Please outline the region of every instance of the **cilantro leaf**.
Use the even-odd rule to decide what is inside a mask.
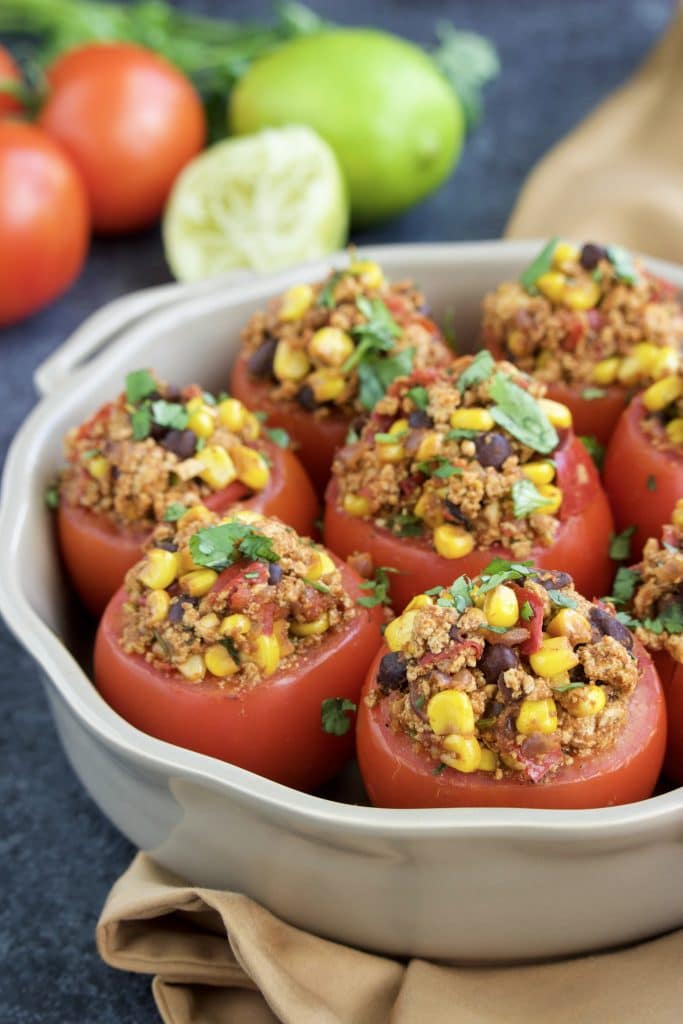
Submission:
[[[624,566],[620,566],[616,574],[613,585],[612,592],[608,599],[616,606],[626,605],[633,596],[638,585],[641,579],[640,573],[636,570],[631,569]]]
[[[657,481],[654,475],[650,474],[647,478],[646,483],[647,490],[653,492],[657,490]]]
[[[445,436],[445,441],[465,439],[473,439],[482,433],[481,432],[473,429],[463,428],[451,428]]]
[[[418,536],[422,534],[424,530],[424,522],[418,517],[410,513],[398,513],[392,516],[387,517],[387,521],[392,531],[403,537]]]
[[[415,386],[406,391],[406,397],[410,398],[418,409],[425,411],[428,408],[429,396],[427,389],[422,386]]]
[[[605,396],[607,392],[603,388],[597,387],[587,387],[581,391],[581,398],[588,401],[599,399]]]
[[[663,611],[658,617],[665,631],[670,634],[678,634],[683,633],[683,608],[677,604],[672,604]]]
[[[381,399],[392,382],[399,376],[409,376],[412,371],[414,353],[414,349],[410,348],[398,352],[392,357],[369,356],[361,361],[358,367],[360,385],[359,394],[359,401],[364,408],[371,410],[377,402]]]
[[[609,245],[606,250],[607,257],[613,266],[618,278],[622,281],[629,284],[635,284],[638,277],[637,272],[630,253],[625,249],[616,245]]]
[[[151,412],[147,404],[134,410],[131,415],[131,423],[134,441],[140,441],[148,437],[151,429],[152,419]]]
[[[127,400],[131,405],[136,405],[149,395],[157,391],[157,384],[151,374],[146,370],[137,370],[126,375],[125,382],[125,392]]]
[[[519,562],[511,562],[501,557],[496,557],[484,569],[480,575],[479,593],[484,594],[503,583],[517,580],[536,575],[536,571],[531,561]]]
[[[536,282],[538,278],[550,270],[552,266],[552,257],[559,240],[557,237],[552,237],[537,256],[528,267],[524,270],[520,276],[520,282],[526,291],[532,294],[537,294]]]
[[[178,502],[172,502],[167,507],[163,516],[163,521],[168,522],[174,522],[181,518],[181,516],[185,513],[186,509],[182,503]]]
[[[513,382],[505,374],[498,372],[494,378],[490,388],[490,396],[497,403],[489,409],[495,421],[518,440],[542,454],[547,454],[556,448],[559,442],[558,434],[536,400],[526,391]]]
[[[495,365],[493,358],[487,350],[482,350],[475,355],[473,360],[457,380],[457,388],[462,395],[467,389],[485,381],[489,379],[493,372]]]
[[[240,657],[239,652],[232,638],[230,637],[221,637],[219,641],[225,648],[228,652],[233,660],[236,664],[240,664]]]
[[[631,539],[636,530],[636,526],[633,525],[628,527],[619,534],[612,534],[610,538],[609,549],[609,557],[615,561],[622,561],[630,558],[631,548]]]
[[[578,682],[568,682],[568,683],[552,686],[551,684],[551,689],[556,693],[563,693],[568,692],[575,689],[582,688],[586,685],[586,683]]]
[[[351,720],[346,712],[355,712],[358,705],[346,698],[334,697],[325,699],[321,702],[321,725],[324,732],[337,736],[343,736],[348,732],[351,726]]]
[[[511,490],[513,505],[513,513],[515,518],[524,518],[552,503],[548,498],[541,494],[531,480],[523,478],[513,483]]]
[[[206,528],[199,531],[190,538],[189,545],[192,558],[197,565],[220,571],[242,558],[252,560],[275,562],[279,557],[273,549],[271,539],[256,531],[250,525],[236,520]]]
[[[339,282],[349,273],[348,269],[342,269],[332,273],[319,295],[317,304],[328,309],[332,309],[335,307],[334,290]]]
[[[291,439],[289,433],[284,428],[278,427],[267,428],[266,433],[269,439],[277,446],[283,449],[290,447]]]
[[[370,608],[380,605],[390,605],[390,594],[389,590],[390,586],[389,574],[398,572],[398,570],[392,567],[381,566],[376,568],[373,579],[366,581],[360,585],[360,589],[369,592],[368,596],[364,596],[357,599],[357,604],[365,607]]]
[[[558,590],[550,588],[547,592],[549,597],[553,604],[559,607],[575,609],[577,607],[577,603],[575,599],[569,595],[567,595]]]
[[[154,422],[161,426],[171,429],[182,430],[186,428],[189,418],[188,412],[182,404],[161,400],[157,400],[152,403],[151,409]]]
[[[443,479],[447,479],[455,475],[462,475],[464,469],[453,465],[443,456],[431,461],[421,461],[416,464],[419,471],[425,474],[425,475]]]
[[[366,319],[365,322],[355,325],[351,329],[350,333],[357,342],[355,350],[342,365],[342,372],[347,373],[357,365],[368,355],[372,353],[390,351],[394,346],[394,341],[401,333],[399,326],[395,322],[383,301],[377,298],[370,300],[363,296],[359,296],[356,300],[356,306]]]
[[[471,593],[471,580],[464,575],[457,578],[448,589],[446,593],[449,595],[450,601],[460,614],[473,605]]]
[[[525,621],[529,621],[533,618],[534,614],[533,608],[527,599],[523,604],[520,610],[520,615],[521,619]]]
[[[601,471],[605,454],[605,446],[598,442],[597,438],[591,435],[582,435],[579,439],[588,453],[591,457],[598,471]]]
[[[447,767],[445,763],[441,762],[436,766],[432,769],[431,774],[434,776],[440,776]]]
[[[394,444],[402,438],[408,433],[407,429],[395,433],[381,432],[375,433],[374,438],[375,442],[383,445]]]
[[[55,484],[46,488],[44,492],[44,500],[46,505],[51,509],[55,509],[59,506],[60,500],[60,494],[58,485]]]

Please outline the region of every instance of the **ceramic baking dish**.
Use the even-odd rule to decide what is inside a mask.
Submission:
[[[147,737],[116,715],[99,696],[87,674],[91,630],[75,610],[61,574],[43,491],[60,463],[62,434],[116,392],[128,370],[151,365],[174,382],[197,380],[214,390],[224,386],[243,322],[272,295],[297,281],[321,278],[329,265],[321,263],[267,278],[165,287],[119,300],[92,318],[37,372],[36,383],[45,396],[16,435],[4,473],[0,525],[4,551],[0,587],[0,607],[11,628],[36,658],[64,749],[84,786],[102,809],[130,840],[191,882],[243,891],[292,923],[333,939],[383,953],[466,961],[510,961],[575,953],[627,942],[683,925],[683,788],[634,805],[591,811],[536,811],[520,809],[440,809],[400,811],[366,807],[353,771],[323,797],[301,794],[224,763]],[[437,319],[452,309],[460,343],[473,343],[482,293],[518,271],[538,252],[538,243],[494,243],[399,246],[368,250],[394,277],[413,276],[423,286]],[[683,269],[652,262],[652,266],[683,287]]]

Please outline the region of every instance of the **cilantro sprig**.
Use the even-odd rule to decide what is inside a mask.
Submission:
[[[271,539],[255,530],[249,525],[238,520],[232,521],[200,530],[190,538],[189,547],[193,561],[198,565],[220,571],[241,559],[277,562],[279,557],[273,548]]]
[[[460,393],[462,394],[471,387],[475,386],[489,379],[494,371],[495,365],[494,361],[490,353],[484,349],[477,353],[470,364],[460,376],[457,381],[457,387]]]
[[[344,736],[349,730],[351,726],[351,720],[347,712],[356,712],[357,704],[346,698],[334,697],[324,699],[321,704],[321,726],[324,732],[337,736]]]
[[[338,283],[349,273],[348,269],[343,269],[334,272],[329,278],[319,295],[317,304],[324,308],[331,309],[335,308],[334,291]]]
[[[581,391],[581,398],[587,401],[597,400],[605,396],[607,393],[604,388],[596,387],[587,387]]]
[[[625,528],[621,533],[617,534],[613,533],[610,538],[609,549],[609,557],[615,561],[623,561],[629,559],[631,552],[631,539],[636,530],[636,526],[632,525]]]
[[[454,607],[460,614],[473,605],[472,592],[472,581],[468,576],[462,575],[455,580],[449,588],[445,588],[437,586],[425,592],[429,595],[437,597],[437,605],[444,607]]]
[[[638,275],[630,253],[625,249],[616,245],[609,245],[606,250],[607,257],[612,265],[617,276],[622,281],[629,284],[635,284],[638,279]]]
[[[605,446],[600,443],[594,435],[581,435],[579,439],[588,453],[591,457],[598,471],[602,470],[605,453]]]
[[[169,504],[166,509],[163,516],[163,521],[168,522],[176,522],[186,512],[186,507],[181,503],[176,501]]]
[[[285,428],[277,427],[272,428],[267,428],[265,432],[269,439],[278,447],[285,449],[291,446],[291,437]]]
[[[398,572],[396,568],[385,566],[380,566],[375,569],[374,577],[360,584],[360,589],[367,592],[367,596],[362,596],[357,599],[357,604],[367,608],[371,608],[381,605],[385,605],[389,606],[391,602],[390,595],[390,581],[389,574]]]
[[[382,300],[359,296],[356,300],[356,306],[365,318],[365,322],[355,325],[350,332],[356,342],[356,348],[341,367],[344,374],[356,368],[359,376],[359,401],[364,408],[371,409],[382,398],[390,384],[399,376],[407,376],[412,372],[415,349],[409,348],[388,355],[394,348],[395,339],[400,336],[401,331]]]
[[[543,454],[548,454],[557,447],[559,440],[557,432],[546,416],[538,402],[526,391],[504,374],[498,371],[493,379],[489,391],[491,397],[496,404],[489,409],[494,420],[520,442]]]
[[[511,489],[511,493],[513,504],[513,513],[515,518],[525,518],[551,504],[551,500],[540,493],[532,481],[525,477],[514,482]]]
[[[488,564],[480,575],[479,593],[484,594],[501,584],[522,579],[536,575],[537,570],[533,566],[532,561],[513,562],[498,556]]]
[[[552,266],[552,257],[559,240],[557,237],[552,237],[528,267],[524,270],[520,276],[520,282],[526,291],[531,294],[538,294],[536,283],[539,277],[548,272]]]
[[[419,385],[411,388],[406,392],[406,397],[410,398],[418,409],[424,411],[427,409],[429,401],[429,395],[427,389],[424,387]]]
[[[617,607],[621,607],[627,604],[633,596],[637,587],[641,580],[641,575],[639,571],[624,566],[620,566],[616,574],[613,584],[612,593],[607,599]]]
[[[137,405],[144,399],[151,394],[157,391],[157,383],[147,369],[143,369],[128,373],[125,379],[125,392],[127,401],[132,405]]]

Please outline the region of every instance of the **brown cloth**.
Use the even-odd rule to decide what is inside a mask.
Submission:
[[[97,928],[98,948],[103,959],[114,967],[156,975],[152,991],[165,1024],[445,1024],[599,1024],[680,1024],[683,1001],[683,931],[613,953],[541,965],[509,967],[439,967],[416,959],[405,965],[323,940],[286,924],[243,895],[189,886],[141,853],[111,891]]]
[[[531,1024],[552,1019],[553,1024],[679,1024],[683,1017],[683,931],[613,953],[542,965],[498,968],[445,968],[418,961],[402,964],[347,948],[305,933],[282,922],[243,895],[189,887],[141,853],[111,891],[97,929],[98,948],[104,960],[117,968],[156,975],[152,989],[165,1024],[418,1024]],[[542,237],[552,234],[615,242],[664,258],[683,261],[683,5],[667,34],[637,74],[541,161],[526,183],[506,230],[509,236]]]

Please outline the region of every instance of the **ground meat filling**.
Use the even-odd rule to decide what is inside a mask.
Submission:
[[[640,677],[631,634],[608,609],[591,603],[578,594],[566,574],[498,560],[473,582],[462,576],[447,590],[436,589],[413,599],[403,614],[388,626],[384,635],[390,651],[380,662],[376,687],[366,699],[371,707],[381,703],[392,731],[404,733],[435,762],[434,771],[489,772],[500,778],[510,776],[538,784],[562,767],[611,747],[626,723],[629,699]]]
[[[586,398],[600,397],[599,390],[615,383],[634,388],[672,373],[679,363],[683,334],[683,313],[673,286],[652,276],[622,248],[585,243],[582,248],[552,239],[516,282],[505,282],[483,301],[483,341],[501,351],[525,371],[546,382],[587,385]]]
[[[487,351],[462,358],[443,371],[428,371],[395,381],[386,396],[379,401],[356,442],[343,447],[334,461],[333,472],[338,485],[340,506],[351,515],[368,518],[399,535],[425,539],[445,558],[459,558],[476,548],[502,544],[518,558],[527,556],[534,545],[550,546],[555,538],[563,494],[554,482],[556,471],[551,457],[561,440],[561,433],[571,427],[571,415],[565,406],[542,398],[544,387],[522,374],[510,363],[495,363]]]
[[[234,398],[225,397],[218,401],[195,384],[179,390],[164,384],[144,370],[127,375],[125,393],[98,411],[89,421],[67,434],[64,451],[69,464],[59,479],[60,500],[69,505],[82,507],[127,529],[147,531],[166,514],[170,505],[178,514],[233,483],[242,485],[235,500],[265,488],[271,475],[259,419]]]
[[[297,285],[271,303],[266,311],[254,314],[241,334],[251,376],[271,382],[271,396],[277,400],[292,400],[321,418],[335,411],[351,417],[370,410],[392,379],[415,368],[445,364],[451,358],[444,343],[434,344],[440,337],[434,324],[424,316],[424,296],[407,281],[389,284],[376,262],[358,261],[315,285]]]
[[[244,509],[223,519],[200,504],[187,511],[177,523],[159,524],[147,545],[144,559],[126,574],[127,601],[124,606],[121,645],[126,653],[142,655],[153,667],[176,670],[192,683],[211,677],[230,688],[251,686],[281,669],[291,669],[332,632],[353,618],[356,608],[344,589],[339,569],[324,549],[299,537],[292,528]]]
[[[654,447],[674,450],[679,453],[683,452],[683,365],[676,374],[671,374],[657,381],[644,391],[642,398],[645,414],[641,425]]]
[[[673,522],[664,526],[661,541],[651,537],[645,544],[642,563],[632,568],[620,567],[615,579],[614,592],[610,599],[619,610],[618,617],[633,630],[643,645],[654,651],[666,651],[677,661],[683,663],[683,498],[677,503],[672,516]]]

